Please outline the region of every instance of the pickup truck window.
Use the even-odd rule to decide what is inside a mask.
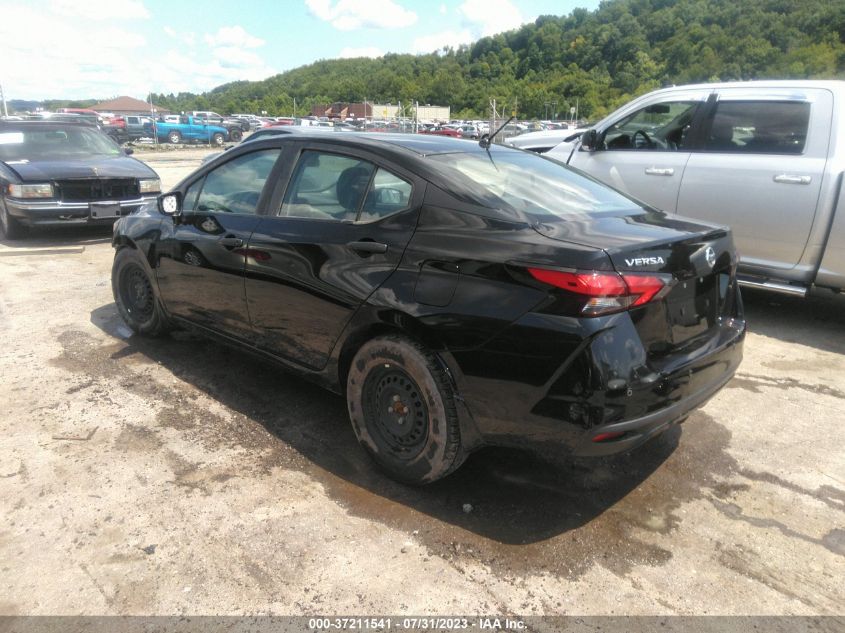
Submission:
[[[675,151],[684,149],[690,126],[699,101],[678,101],[652,104],[620,120],[607,129],[604,135],[604,148],[608,150],[630,150]]]
[[[810,104],[806,102],[740,101],[725,101],[717,103],[704,144],[704,151],[773,154],[801,154],[805,148],[810,114]]]

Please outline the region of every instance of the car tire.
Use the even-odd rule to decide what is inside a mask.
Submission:
[[[173,144],[177,144],[181,142],[182,136],[178,131],[171,131],[168,135],[168,141]]]
[[[225,142],[225,138],[223,134],[218,132],[218,133],[213,134],[212,139],[212,143],[218,146],[222,146]]]
[[[170,330],[171,326],[158,298],[141,254],[137,249],[129,247],[121,247],[115,255],[112,271],[112,285],[113,295],[120,315],[124,322],[137,334],[153,337],[163,334]]]
[[[0,201],[0,231],[2,231],[6,239],[13,240],[19,239],[26,234],[26,228],[22,225],[13,217],[9,214],[4,202]]]
[[[230,140],[234,142],[239,142],[242,138],[242,131],[238,128],[230,130]]]
[[[401,336],[385,336],[376,338],[364,344],[353,359],[347,378],[347,404],[353,429],[359,442],[383,470],[393,478],[405,483],[417,485],[430,483],[446,476],[458,468],[466,457],[462,447],[453,386],[445,368],[435,354],[416,342]]]

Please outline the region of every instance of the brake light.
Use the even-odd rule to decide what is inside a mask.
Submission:
[[[622,311],[645,304],[664,295],[669,289],[669,276],[661,275],[621,274],[614,272],[584,271],[568,272],[536,268],[528,268],[528,272],[539,281],[585,297],[580,313],[584,316],[595,316]]]

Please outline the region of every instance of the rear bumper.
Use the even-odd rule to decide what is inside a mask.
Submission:
[[[741,362],[746,325],[742,318],[727,318],[704,342],[690,350],[661,359],[659,366],[648,360],[644,350],[637,350],[633,328],[624,313],[606,321],[590,320],[597,330],[577,332],[577,322],[529,314],[511,327],[509,334],[490,342],[481,350],[453,353],[456,381],[483,444],[518,446],[584,456],[608,455],[631,450],[687,417],[691,411],[701,406],[731,380]],[[597,442],[593,439],[605,433],[620,434]],[[567,328],[570,336],[561,334]]]
[[[635,419],[600,426],[589,431],[575,447],[573,454],[577,456],[602,456],[620,453],[636,448],[676,424],[684,421],[693,410],[702,406],[733,378],[742,358],[741,343],[733,343],[707,357],[707,362],[724,367],[724,372],[708,382],[697,387],[680,400],[666,407]],[[598,436],[618,433],[622,434],[606,441],[594,441]],[[691,367],[687,372],[695,370]]]
[[[21,201],[7,198],[5,204],[8,211],[19,223],[28,226],[56,226],[90,224],[106,224],[113,222],[115,218],[91,218],[89,202],[35,201]],[[120,216],[128,215],[144,204],[156,200],[156,195],[139,197],[134,199],[117,201],[97,200],[96,204],[112,204],[119,205],[120,211]]]

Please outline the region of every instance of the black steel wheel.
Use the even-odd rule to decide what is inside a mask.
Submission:
[[[358,440],[380,467],[395,479],[412,484],[430,483],[451,473],[463,462],[465,455],[461,445],[460,431],[452,384],[442,363],[435,354],[415,342],[400,336],[386,336],[373,339],[361,347],[352,362],[347,379],[347,401],[351,421]]]
[[[239,142],[242,138],[243,134],[240,128],[231,128],[230,131],[230,140],[234,142]]]
[[[124,247],[117,251],[112,270],[112,288],[118,311],[126,324],[136,333],[151,336],[159,335],[169,329],[168,320],[162,309],[140,254],[136,249]]]
[[[14,240],[23,237],[26,231],[26,227],[22,226],[16,219],[9,214],[4,202],[0,201],[0,229],[5,237],[10,240]]]

